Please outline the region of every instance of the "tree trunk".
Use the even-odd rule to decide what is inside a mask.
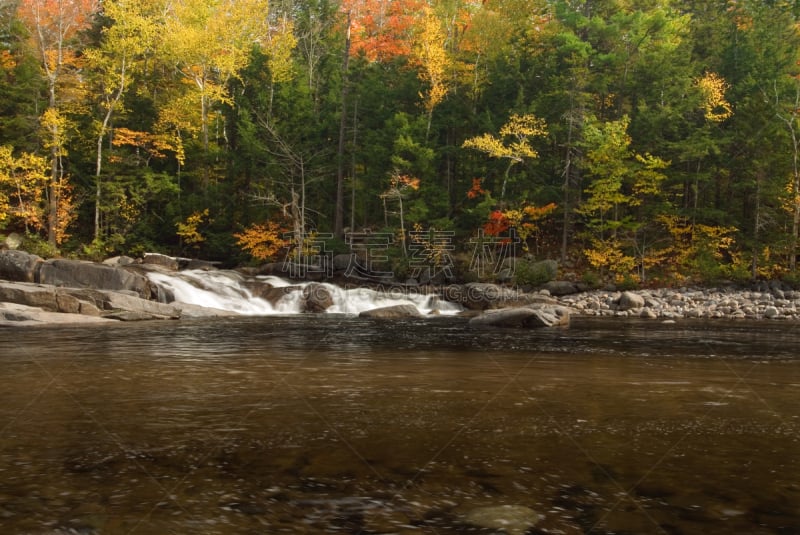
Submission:
[[[350,32],[351,16],[348,11],[347,18],[347,28],[342,68],[341,111],[339,130],[339,136],[337,152],[337,177],[334,220],[334,235],[339,238],[343,238],[344,216],[344,172],[345,164],[344,160],[345,144],[345,136],[347,117],[347,99],[349,86],[348,79],[348,75],[350,48],[351,41]]]
[[[52,126],[53,131],[52,133],[51,164],[51,175],[47,190],[48,198],[48,243],[54,250],[57,246],[57,230],[59,226],[58,214],[59,198],[59,160],[60,147],[58,127],[57,123]],[[49,108],[56,110],[56,105],[55,80],[51,79],[49,91]]]
[[[101,234],[100,230],[102,187],[101,173],[102,169],[102,161],[103,141],[112,117],[114,107],[119,101],[124,90],[124,73],[123,76],[123,81],[115,98],[111,101],[107,101],[108,108],[105,115],[97,138],[96,161],[95,179],[96,183],[95,194],[94,235],[94,240],[99,240]]]
[[[789,255],[789,269],[792,273],[796,270],[797,262],[798,235],[800,231],[800,143],[794,123],[794,116],[788,123],[792,137],[793,149],[793,180],[792,184],[793,206],[792,228],[791,235]]]
[[[356,170],[355,151],[351,151],[351,203],[350,226],[350,232],[354,232],[355,228],[356,198],[357,185],[356,180]],[[357,141],[358,125],[358,100],[356,100],[354,104],[353,119],[353,148],[355,149]]]
[[[751,275],[753,279],[757,279],[758,269],[759,237],[761,221],[760,218],[761,176],[761,171],[759,170],[756,174],[755,203],[754,212],[754,222],[753,239],[752,254]]]

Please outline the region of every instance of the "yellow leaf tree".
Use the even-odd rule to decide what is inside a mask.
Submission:
[[[285,14],[274,26],[268,34],[269,54],[267,62],[270,73],[270,96],[268,117],[271,117],[275,88],[276,84],[291,81],[294,77],[294,71],[292,57],[292,53],[297,45],[297,39],[294,34],[294,22]]]
[[[45,219],[45,207],[44,203],[45,191],[48,179],[48,163],[46,158],[28,153],[23,153],[18,156],[14,155],[11,146],[0,146],[0,228],[10,224],[20,225],[26,231],[38,231],[44,229]]]
[[[200,225],[205,223],[209,215],[209,211],[207,208],[201,211],[197,211],[188,216],[185,221],[176,223],[177,230],[177,234],[180,238],[182,243],[193,247],[197,247],[205,241],[205,238],[199,230]]]
[[[200,132],[203,149],[208,155],[209,143],[209,126],[213,105],[233,102],[226,84],[229,79],[238,75],[242,68],[247,65],[252,47],[260,43],[266,43],[268,38],[268,0],[181,0],[165,3],[163,24],[160,41],[162,55],[196,90],[199,106]],[[208,181],[208,168],[205,168],[204,183]]]
[[[514,113],[500,130],[498,138],[489,133],[467,139],[461,147],[474,149],[485,153],[493,158],[509,160],[504,175],[499,199],[504,201],[510,169],[516,164],[521,163],[528,159],[538,159],[538,153],[531,144],[531,138],[544,136],[548,133],[545,121],[530,114],[519,115]]]
[[[713,72],[709,72],[697,79],[696,83],[700,90],[703,98],[702,105],[705,118],[711,122],[722,122],[731,117],[733,113],[732,107],[725,97],[725,93],[729,87],[725,79]]]
[[[448,66],[450,62],[446,48],[446,34],[439,19],[433,9],[426,5],[421,14],[421,29],[412,50],[413,60],[419,65],[418,76],[427,86],[426,90],[420,93],[427,115],[426,140],[430,132],[433,111],[443,100],[447,94],[448,88],[446,79]]]
[[[95,203],[94,222],[94,240],[100,240],[103,190],[101,177],[103,164],[103,151],[104,141],[110,129],[112,116],[121,108],[121,101],[129,87],[130,81],[149,51],[153,48],[158,37],[155,22],[155,12],[151,11],[155,3],[145,0],[106,0],[103,5],[104,15],[114,22],[103,29],[103,40],[99,47],[86,50],[84,54],[90,71],[93,75],[93,93],[99,101],[100,116],[96,121]]]

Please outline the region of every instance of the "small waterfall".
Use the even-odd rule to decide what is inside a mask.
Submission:
[[[247,279],[238,272],[222,270],[218,271],[188,270],[170,274],[158,272],[148,272],[149,279],[167,295],[169,300],[246,315],[302,314],[307,297],[303,291],[311,284],[315,284],[314,290],[328,293],[332,304],[325,309],[324,313],[356,315],[364,311],[396,305],[413,305],[422,314],[455,315],[463,310],[459,305],[442,300],[436,295],[414,292],[412,288],[406,291],[397,290],[379,291],[366,288],[345,289],[329,283],[292,282],[275,276],[258,277],[254,279]],[[269,298],[261,297],[268,294]]]
[[[173,274],[154,272],[147,273],[149,279],[172,296],[171,300],[204,307],[238,313],[244,315],[257,315],[276,314],[275,310],[269,302],[263,299],[255,297],[249,290],[242,286],[243,278],[234,272],[224,271],[210,271],[188,270]]]

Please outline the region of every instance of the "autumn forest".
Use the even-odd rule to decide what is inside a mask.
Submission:
[[[135,0],[0,0],[0,237],[15,231],[32,253],[93,259],[153,251],[238,265],[281,258],[311,240],[334,252],[347,252],[349,236],[367,231],[391,237],[388,255],[393,271],[408,269],[408,244],[416,239],[436,262],[444,246],[460,267],[468,264],[472,244],[483,239],[500,246],[512,239],[519,258],[558,260],[562,270],[587,281],[640,285],[764,278],[800,282],[797,266],[800,229],[800,3],[775,0]]]

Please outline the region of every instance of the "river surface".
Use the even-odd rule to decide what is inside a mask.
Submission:
[[[800,325],[776,322],[651,322],[578,319],[568,330],[471,330],[458,317],[385,322],[328,315],[259,317],[96,326],[0,329],[0,532],[42,534],[259,534],[290,533],[417,534],[504,533],[476,523],[474,511],[505,505],[523,506],[543,516],[540,520],[507,521],[505,532],[514,535],[542,533],[800,534]]]

